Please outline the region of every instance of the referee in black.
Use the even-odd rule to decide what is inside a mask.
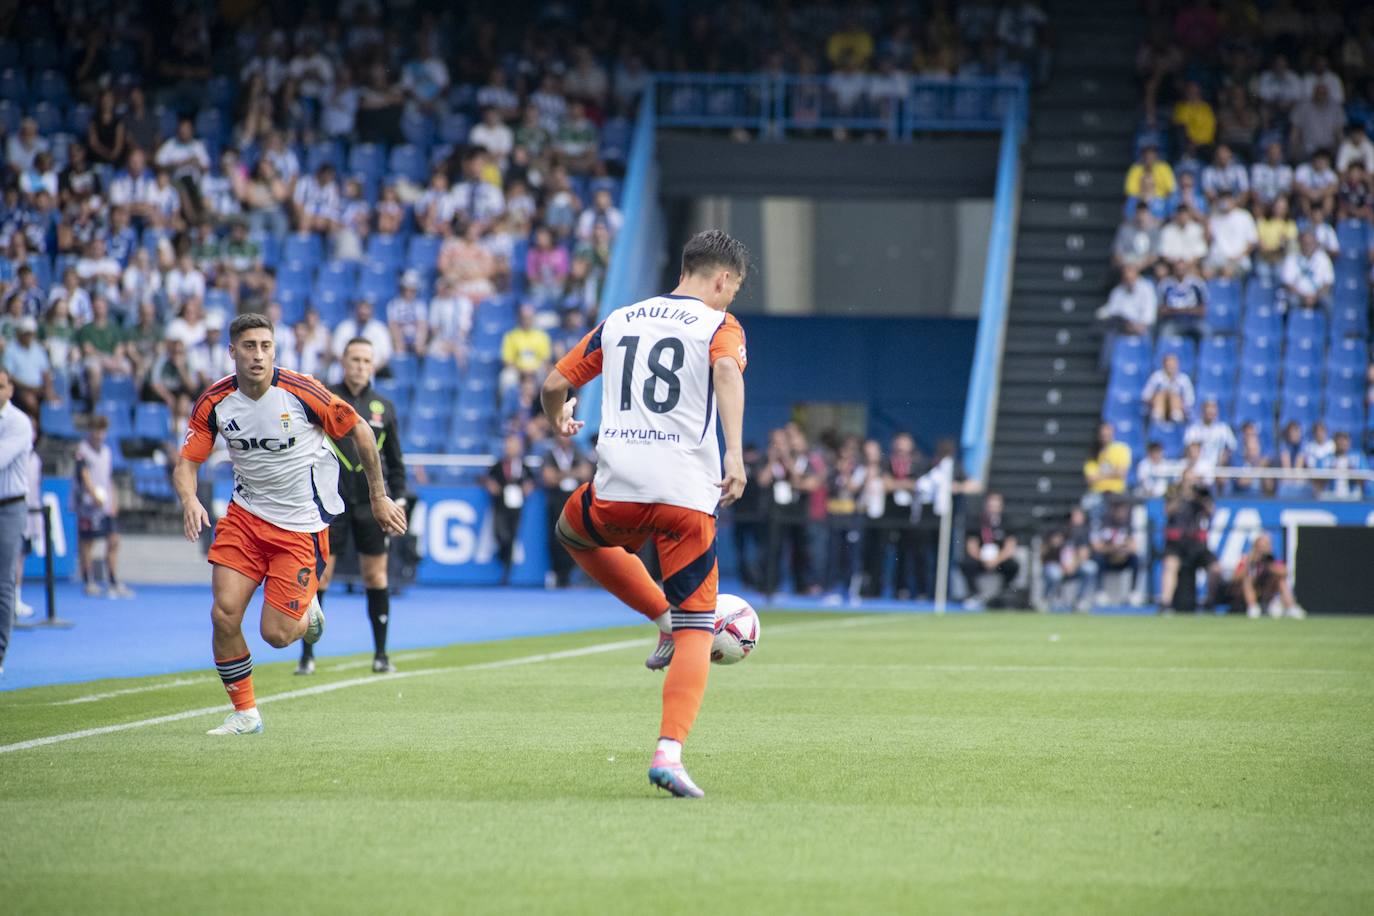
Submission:
[[[377,674],[396,671],[386,654],[386,641],[389,616],[388,565],[388,538],[371,513],[369,492],[356,446],[349,438],[332,443],[340,464],[339,489],[345,509],[331,521],[329,532],[330,555],[317,592],[322,603],[338,558],[352,538],[357,548],[375,648],[372,670]],[[389,495],[404,508],[406,478],[394,405],[373,388],[374,346],[367,338],[355,337],[346,344],[342,356],[344,382],[328,387],[349,404],[371,425],[380,452]],[[313,647],[302,641],[302,653],[296,675],[314,674]]]

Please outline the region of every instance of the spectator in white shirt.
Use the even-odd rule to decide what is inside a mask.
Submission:
[[[206,336],[207,319],[203,309],[202,301],[199,296],[192,295],[186,299],[178,316],[168,323],[165,333],[166,340],[179,340],[184,343],[188,351],[202,343]]]
[[[387,365],[392,354],[391,334],[387,326],[374,316],[374,307],[371,300],[364,298],[356,301],[353,316],[345,319],[337,326],[332,336],[332,345],[334,354],[341,354],[349,341],[356,337],[364,337],[373,343],[375,354],[375,364],[379,370]]]
[[[1215,399],[1209,398],[1201,405],[1201,417],[1189,426],[1185,434],[1184,440],[1186,444],[1198,443],[1201,448],[1201,458],[1214,467],[1225,466],[1229,461],[1230,454],[1235,450],[1237,444],[1235,435],[1230,426],[1219,417],[1219,406]]]
[[[1336,199],[1339,188],[1339,177],[1331,165],[1330,153],[1323,149],[1316,152],[1311,161],[1300,165],[1295,172],[1294,178],[1301,215],[1310,220],[1329,222],[1334,212]]]
[[[297,182],[293,195],[293,207],[297,231],[330,233],[339,225],[342,200],[333,165],[323,162],[318,168],[314,176],[304,176]]]
[[[1313,88],[1310,99],[1295,106],[1290,117],[1290,148],[1295,157],[1301,159],[1309,158],[1321,149],[1334,149],[1339,145],[1346,122],[1344,108],[1331,99],[1327,85],[1318,82]]]
[[[487,84],[477,90],[476,101],[480,108],[495,108],[502,119],[508,121],[513,119],[518,115],[519,103],[519,96],[508,87],[505,72],[499,67],[494,67],[490,73]]]
[[[429,355],[433,357],[451,358],[461,365],[466,363],[467,343],[471,327],[474,308],[471,299],[455,294],[452,281],[442,275],[437,278],[435,295],[429,306]]]
[[[1105,305],[1098,309],[1096,316],[1099,320],[1106,322],[1110,331],[1134,336],[1148,335],[1154,326],[1157,312],[1157,295],[1153,284],[1142,276],[1137,266],[1127,264],[1122,270],[1120,282],[1113,288]]]
[[[176,266],[165,275],[165,288],[168,301],[174,309],[194,296],[203,300],[207,287],[205,275],[195,266],[189,253],[184,253],[178,259]]]
[[[348,69],[342,68],[323,100],[320,119],[320,128],[329,138],[352,137],[356,127],[356,121],[359,104],[359,90],[353,86]]]
[[[485,180],[482,175],[487,153],[482,150],[472,150],[463,158],[463,181],[453,189],[453,198],[457,213],[470,222],[476,222],[484,226],[504,212],[505,204],[501,189]]]
[[[1218,198],[1216,211],[1210,216],[1208,224],[1212,242],[1206,266],[1213,272],[1228,277],[1248,274],[1252,266],[1251,255],[1258,243],[1258,235],[1256,223],[1250,212],[1236,205],[1235,197],[1223,195]]]
[[[121,271],[118,261],[108,255],[104,238],[94,237],[86,246],[83,254],[76,264],[76,272],[82,283],[89,288],[93,287],[103,295],[118,295]]]
[[[1171,264],[1181,263],[1190,264],[1200,263],[1208,254],[1208,243],[1204,227],[1192,211],[1186,208],[1178,208],[1171,216],[1169,220],[1160,232],[1158,250],[1161,259]]]
[[[1334,268],[1329,256],[1317,243],[1316,235],[1310,229],[1299,233],[1299,250],[1288,254],[1280,270],[1280,280],[1291,305],[1312,308],[1320,307],[1329,309],[1331,305],[1331,288],[1334,283]]]
[[[1223,194],[1236,197],[1242,204],[1249,195],[1249,182],[1247,172],[1244,166],[1235,160],[1231,149],[1225,144],[1217,144],[1212,163],[1203,170],[1201,178],[1202,189],[1209,201],[1215,203],[1216,199]]]
[[[1129,264],[1145,272],[1154,264],[1158,257],[1159,228],[1154,217],[1145,207],[1138,207],[1134,214],[1134,218],[1121,224],[1118,229],[1112,245],[1112,262],[1119,270]]]
[[[1275,57],[1273,64],[1260,75],[1256,87],[1256,95],[1267,106],[1281,113],[1288,111],[1293,105],[1310,96],[1304,93],[1301,77],[1292,70],[1285,55],[1280,54]]]
[[[1289,194],[1292,190],[1294,175],[1292,167],[1284,161],[1284,152],[1282,144],[1276,140],[1267,145],[1264,159],[1251,166],[1250,183],[1252,193],[1256,200],[1266,206],[1272,204],[1275,199]]]
[[[147,222],[153,221],[157,182],[154,174],[147,164],[146,154],[140,149],[135,147],[128,154],[125,169],[116,174],[110,184],[109,201],[112,206],[126,206],[134,218]]]
[[[909,94],[910,78],[907,73],[899,68],[896,60],[889,54],[880,59],[878,72],[869,77],[867,93],[880,117],[891,117],[895,107]]]
[[[1151,374],[1144,387],[1142,397],[1152,418],[1158,422],[1166,421],[1180,423],[1189,415],[1194,402],[1194,389],[1190,378],[1180,371],[1178,357],[1170,352],[1163,359],[1162,368]]]
[[[469,144],[485,148],[503,168],[514,144],[514,136],[509,126],[501,119],[499,110],[492,108],[487,108],[482,111],[482,120],[472,128],[469,134]]]
[[[1370,139],[1363,124],[1355,121],[1347,129],[1346,137],[1341,143],[1336,156],[1336,170],[1343,175],[1351,165],[1358,162],[1363,165],[1367,173],[1374,174],[1374,143]]]
[[[1145,498],[1161,498],[1165,496],[1176,465],[1166,459],[1163,444],[1157,441],[1147,443],[1146,454],[1136,466],[1136,495]]]
[[[334,82],[334,66],[330,58],[319,49],[318,44],[313,37],[307,37],[301,42],[296,54],[290,61],[288,68],[288,74],[296,83],[298,95],[302,98],[314,100],[318,102],[327,99],[332,90]]]
[[[174,182],[183,196],[184,206],[197,212],[200,210],[199,185],[200,178],[210,167],[210,158],[204,143],[195,136],[194,120],[183,116],[179,121],[175,135],[167,139],[157,151],[154,162],[157,167],[169,171]]]
[[[577,222],[576,235],[580,241],[588,242],[592,241],[593,231],[597,225],[605,225],[613,239],[623,224],[623,215],[614,205],[610,191],[604,188],[596,191],[593,197],[593,205],[582,212]]]
[[[135,250],[128,266],[123,273],[121,282],[122,298],[127,306],[132,307],[149,300],[161,290],[162,282],[162,273],[152,267],[150,256],[146,248],[140,247]]]
[[[1324,86],[1332,102],[1339,106],[1343,105],[1345,97],[1341,78],[1335,73],[1330,70],[1326,56],[1318,56],[1313,63],[1313,70],[1301,78],[1303,97],[1311,99],[1314,89],[1319,85]]]
[[[429,331],[427,305],[420,294],[421,280],[417,270],[406,270],[401,279],[400,294],[389,302],[386,310],[388,326],[391,334],[394,352],[424,355]]]
[[[39,135],[37,121],[31,117],[26,117],[21,120],[19,130],[7,140],[5,149],[7,163],[16,173],[20,173],[32,167],[34,160],[38,154],[49,150],[50,145],[47,139]]]
[[[450,84],[450,75],[446,64],[434,50],[434,34],[427,30],[419,32],[417,56],[403,64],[400,87],[408,99],[408,109],[413,113],[431,113],[435,112]]]
[[[568,96],[599,107],[603,104],[609,83],[606,72],[596,60],[589,48],[585,46],[577,46],[573,53],[573,65],[567,72],[564,78],[564,89]]]

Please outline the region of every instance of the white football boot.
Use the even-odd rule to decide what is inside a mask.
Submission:
[[[234,735],[263,733],[264,728],[262,719],[258,709],[254,708],[246,711],[235,710],[229,714],[221,725],[208,731],[207,735]]]
[[[309,624],[305,633],[302,638],[305,643],[313,645],[320,640],[325,628],[325,617],[317,595],[312,601],[308,609]]]

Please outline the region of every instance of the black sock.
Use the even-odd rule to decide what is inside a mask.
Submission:
[[[384,655],[386,651],[386,641],[389,618],[389,592],[387,588],[366,589],[367,611],[373,634],[376,655]]]

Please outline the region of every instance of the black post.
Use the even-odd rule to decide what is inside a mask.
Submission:
[[[56,612],[54,560],[54,549],[52,533],[52,507],[45,502],[38,511],[41,515],[43,522],[45,593],[47,604],[46,616],[43,620],[15,624],[16,629],[59,628],[72,628],[72,622],[58,618]]]

